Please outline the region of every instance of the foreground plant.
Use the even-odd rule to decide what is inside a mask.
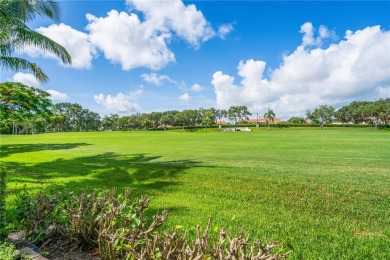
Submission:
[[[240,231],[237,236],[232,236],[222,228],[218,238],[213,239],[209,233],[211,217],[207,226],[202,233],[200,225],[197,229],[197,236],[194,241],[187,237],[188,231],[182,232],[178,229],[171,233],[167,231],[160,233],[159,229],[168,218],[168,212],[164,211],[161,215],[154,215],[152,221],[148,221],[144,214],[149,206],[150,198],[144,196],[137,198],[132,197],[131,189],[126,189],[123,194],[117,194],[114,188],[113,190],[101,192],[84,193],[78,196],[71,196],[62,203],[58,203],[60,196],[48,196],[38,195],[34,200],[33,206],[39,201],[40,206],[31,207],[26,215],[31,221],[25,221],[27,236],[31,241],[37,241],[38,237],[44,246],[54,241],[56,237],[66,238],[72,246],[68,248],[80,248],[88,251],[97,249],[100,258],[109,260],[120,259],[229,259],[285,259],[286,254],[283,247],[273,242],[266,244],[259,240],[253,242]],[[49,222],[53,225],[48,227]]]
[[[20,257],[19,253],[15,249],[14,245],[10,244],[8,244],[4,242],[5,243],[0,243],[0,259],[10,260],[19,259]]]
[[[6,193],[6,169],[3,167],[1,167],[0,170],[0,243],[6,236],[6,227],[7,223],[6,218],[6,209],[5,205]]]

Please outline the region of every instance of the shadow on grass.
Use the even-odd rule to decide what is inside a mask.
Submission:
[[[90,145],[91,144],[83,143],[66,143],[64,144],[19,144],[1,145],[0,148],[0,157],[3,158],[7,157],[13,154],[21,153],[32,152],[47,150],[61,150],[77,148],[77,147]]]
[[[8,182],[8,190],[10,195],[16,195],[24,191],[37,193],[41,191],[45,193],[54,192],[73,192],[76,194],[83,192],[89,192],[95,190],[102,190],[115,188],[120,192],[129,187],[134,189],[134,196],[146,195],[154,197],[163,196],[164,193],[169,193],[179,188],[183,184],[179,176],[186,173],[187,170],[196,167],[212,167],[193,160],[173,160],[167,161],[161,156],[145,154],[130,154],[124,155],[111,152],[107,152],[101,154],[91,155],[69,159],[59,158],[53,161],[39,162],[34,164],[19,162],[1,162],[7,168],[9,172],[7,176]],[[89,144],[83,143],[75,143],[73,144],[32,144],[12,145],[2,146],[1,153],[2,158],[13,154],[20,153],[22,157],[24,153],[45,150],[53,150],[70,149]],[[157,204],[151,214],[162,210]],[[178,210],[185,210],[183,209],[170,209],[170,212]]]
[[[58,159],[54,161],[37,163],[32,165],[28,164],[12,162],[7,162],[3,164],[12,172],[8,176],[10,183],[18,184],[9,190],[12,193],[18,193],[24,186],[29,190],[38,191],[43,189],[48,190],[64,190],[77,192],[87,191],[91,191],[95,189],[110,189],[114,187],[121,191],[128,187],[135,188],[139,193],[144,194],[152,195],[163,192],[168,192],[175,185],[180,185],[180,181],[176,178],[179,174],[183,174],[186,170],[195,167],[211,167],[203,165],[199,162],[191,160],[182,160],[162,161],[160,156],[155,156],[144,154],[121,155],[110,152],[101,154],[70,159]]]

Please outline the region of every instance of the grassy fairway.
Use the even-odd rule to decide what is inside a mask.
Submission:
[[[361,129],[296,129],[270,130],[262,129],[251,132],[131,132],[67,133],[26,136],[1,136],[1,162],[14,172],[8,176],[10,192],[16,193],[26,185],[30,189],[37,191],[44,189],[64,189],[78,191],[116,187],[123,189],[128,186],[134,187],[139,194],[153,195],[151,214],[166,208],[172,213],[166,227],[173,229],[178,224],[189,230],[199,224],[205,225],[210,215],[214,217],[213,226],[225,227],[234,232],[242,226],[248,235],[268,239],[273,238],[290,246],[294,250],[291,259],[390,259],[390,132]]]

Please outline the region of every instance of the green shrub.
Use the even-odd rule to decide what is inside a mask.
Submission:
[[[57,217],[61,211],[61,207],[59,207],[63,199],[61,194],[55,195],[48,194],[44,194],[40,193],[34,196],[32,196],[25,191],[25,190],[17,195],[17,204],[16,213],[18,217],[17,219],[20,223],[25,231],[25,243],[38,243],[38,244],[47,238],[49,234],[47,232],[50,226],[58,222]]]
[[[144,214],[149,206],[150,198],[144,196],[137,198],[132,197],[131,189],[126,189],[123,194],[116,194],[115,189],[109,191],[85,193],[78,196],[72,195],[66,198],[62,195],[47,195],[39,194],[33,197],[25,193],[20,194],[18,212],[22,217],[22,222],[26,231],[26,242],[36,242],[44,245],[56,239],[66,239],[72,243],[71,247],[80,247],[85,250],[90,250],[98,248],[101,259],[285,259],[284,247],[272,242],[268,244],[264,244],[259,240],[250,243],[249,238],[245,238],[241,230],[237,236],[230,236],[224,229],[220,230],[219,239],[214,239],[209,236],[209,230],[212,219],[202,233],[199,225],[197,229],[197,238],[193,241],[187,238],[187,231],[181,233],[178,228],[172,233],[167,232],[161,233],[157,231],[164,223],[168,217],[168,212],[164,211],[161,215],[153,215],[153,220],[148,222]]]
[[[5,243],[0,243],[0,259],[9,260],[15,260],[20,258],[18,251],[16,251],[14,245],[10,244],[8,244],[4,242]]]
[[[6,208],[5,204],[6,200],[6,169],[3,167],[1,167],[0,172],[0,242],[1,242],[5,239],[7,235],[6,228],[7,224],[6,217]]]

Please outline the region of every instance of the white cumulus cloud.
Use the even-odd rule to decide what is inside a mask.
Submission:
[[[185,40],[197,49],[200,45],[200,44],[208,40],[216,35],[214,30],[204,16],[201,11],[198,10],[194,4],[185,5],[181,0],[165,0],[161,1],[139,0],[127,0],[127,3],[133,8],[144,13],[145,17],[145,23],[149,29],[161,31],[166,33],[170,31],[174,32],[179,37]]]
[[[104,106],[107,110],[120,113],[133,112],[139,110],[140,108],[138,104],[138,100],[141,95],[142,95],[143,91],[144,90],[140,89],[138,90],[130,93],[126,95],[126,94],[121,93],[121,92],[114,96],[110,95],[105,96],[107,95],[102,94],[94,95],[94,98],[96,103]]]
[[[225,39],[226,35],[230,33],[234,28],[232,24],[224,24],[226,25],[221,25],[218,29],[218,35],[221,39]]]
[[[204,88],[200,85],[196,83],[192,85],[191,90],[195,92],[199,92],[203,90]]]
[[[185,93],[181,95],[180,94],[179,99],[180,101],[187,102],[190,100],[190,95],[187,93]]]
[[[47,27],[40,27],[35,30],[55,41],[64,47],[68,52],[72,58],[72,62],[71,67],[78,69],[90,69],[92,66],[92,61],[96,53],[95,49],[90,42],[88,34],[78,31],[67,25],[62,23],[60,24],[54,24]],[[53,58],[57,60],[62,63],[58,57],[53,54],[43,50],[34,46],[29,46],[20,51],[25,53],[32,57],[38,57]]]
[[[313,45],[316,40],[311,36],[312,26],[305,24],[301,29],[304,34],[303,42],[292,54],[284,56],[282,64],[272,72],[269,81],[263,77],[265,62],[250,60],[240,63],[238,67],[238,73],[242,78],[241,85],[234,83],[234,78],[219,71],[214,73],[212,81],[215,90],[218,107],[225,108],[233,105],[244,104],[248,106],[254,111],[264,111],[269,107],[281,116],[285,117],[298,115],[303,116],[306,110],[321,104],[326,104],[338,107],[346,104],[354,100],[368,100],[388,97],[390,92],[390,31],[383,31],[378,25],[353,32],[347,31],[344,39],[323,49],[318,47],[307,51],[304,46]],[[331,32],[321,32],[326,34]]]
[[[197,50],[206,41],[216,36],[223,38],[234,28],[231,24],[221,25],[216,32],[200,10],[193,4],[186,5],[180,0],[163,0],[159,1],[143,0],[127,0],[126,4],[130,7],[125,13],[114,10],[109,11],[106,16],[98,17],[92,14],[87,14],[86,18],[88,23],[86,27],[87,33],[82,32],[62,23],[38,28],[37,31],[51,38],[66,48],[72,57],[72,63],[71,67],[79,69],[85,68],[90,70],[94,58],[101,52],[105,58],[115,64],[120,64],[123,70],[129,70],[141,67],[158,70],[175,61],[175,56],[168,46],[173,39],[182,39]],[[59,59],[54,55],[33,46],[29,46],[19,51],[34,57],[41,57]]]
[[[141,78],[146,82],[159,86],[163,84],[163,81],[167,81],[177,85],[179,83],[168,76],[166,75],[162,75],[154,73],[148,73],[150,74],[145,73],[143,74],[141,74]]]
[[[28,86],[37,87],[41,86],[40,85],[40,84],[34,75],[29,73],[18,72],[12,76],[12,81],[17,82],[18,82],[22,83]]]
[[[69,98],[69,97],[66,93],[62,93],[58,91],[54,90],[48,90],[45,92],[47,92],[51,95],[50,98],[51,100],[56,101],[63,101]]]
[[[323,40],[329,38],[335,38],[335,34],[334,31],[329,30],[326,26],[322,25],[321,24],[318,30],[318,35],[316,38],[315,35],[316,30],[313,26],[311,22],[305,22],[301,27],[300,31],[303,35],[302,40],[302,44],[304,47],[309,46],[320,46],[323,44]]]
[[[155,70],[160,69],[170,62],[175,61],[174,54],[168,48],[165,41],[170,37],[170,33],[166,32],[158,33],[146,23],[142,23],[136,14],[128,14],[124,12],[118,12],[113,10],[108,13],[106,17],[97,17],[87,13],[87,19],[89,23],[87,26],[92,44],[104,53],[105,58],[114,63],[119,63],[123,70],[129,70],[138,67],[146,67]]]

